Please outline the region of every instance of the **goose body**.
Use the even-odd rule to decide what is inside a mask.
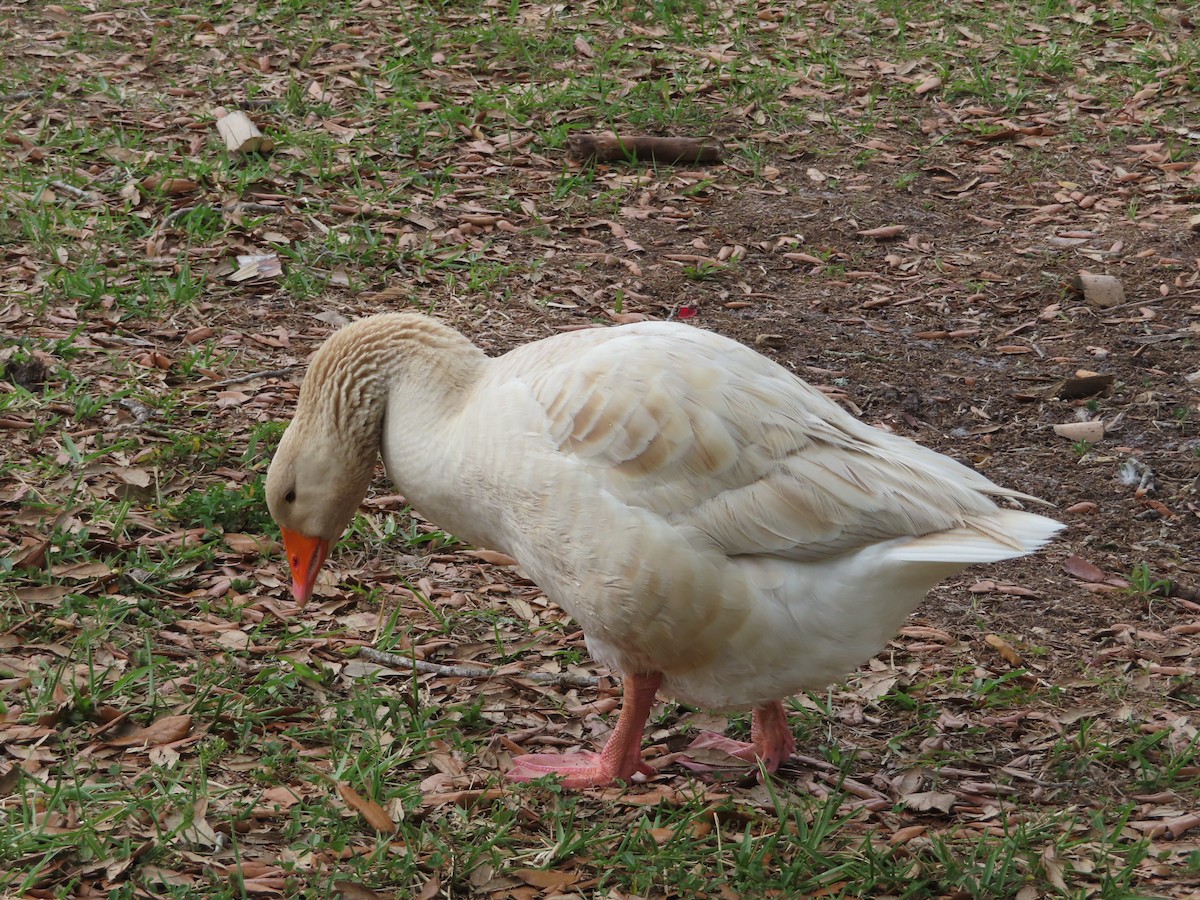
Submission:
[[[681,323],[652,322],[563,333],[490,359],[454,329],[424,315],[402,313],[371,316],[337,331],[314,356],[294,416],[267,475],[268,504],[282,528],[298,600],[306,600],[329,546],[341,535],[366,491],[379,452],[390,479],[424,517],[466,541],[511,554],[541,588],[582,626],[591,653],[626,679],[626,707],[604,753],[521,757],[512,776],[521,779],[557,771],[568,786],[594,786],[645,771],[637,747],[656,689],[688,703],[718,709],[754,709],[754,742],[736,751],[773,769],[794,747],[780,699],[837,681],[880,650],[934,583],[970,565],[1033,553],[1063,526],[1047,517],[997,506],[992,497],[1026,498],[919,444],[863,424],[786,369],[733,340]]]

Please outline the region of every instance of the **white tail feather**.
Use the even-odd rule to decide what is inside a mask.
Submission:
[[[998,510],[995,515],[979,522],[975,527],[969,526],[930,534],[894,544],[887,555],[894,560],[958,563],[987,563],[1020,557],[1034,552],[1047,544],[1065,525],[1044,516],[1015,510]]]

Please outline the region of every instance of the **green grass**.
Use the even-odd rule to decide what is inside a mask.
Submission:
[[[546,784],[440,802],[439,795],[499,788],[498,734],[554,731],[596,696],[355,669],[354,648],[371,643],[436,659],[566,669],[591,665],[574,627],[535,604],[520,578],[483,569],[460,542],[396,505],[364,509],[335,553],[342,580],[303,614],[280,615],[288,580],[277,551],[229,542],[229,534],[277,535],[263,505],[262,477],[295,395],[278,375],[216,389],[209,382],[302,363],[329,314],[364,312],[356,292],[391,283],[409,287],[412,304],[502,329],[508,310],[577,304],[581,321],[603,318],[588,298],[615,296],[614,313],[687,297],[722,305],[768,270],[743,256],[651,269],[652,250],[625,257],[646,263],[648,285],[602,260],[612,225],[646,221],[651,240],[714,238],[696,225],[729,194],[761,191],[761,234],[722,224],[722,241],[777,243],[821,258],[819,292],[872,264],[875,247],[840,243],[875,211],[855,206],[856,178],[875,179],[905,214],[929,206],[929,171],[1044,115],[1057,133],[1047,150],[998,139],[1000,176],[1014,181],[1014,208],[1048,202],[1038,184],[1059,182],[1058,159],[1169,136],[1173,160],[1195,158],[1175,129],[1193,127],[1200,45],[1149,0],[1105,4],[844,2],[818,7],[675,0],[630,3],[403,2],[383,8],[347,1],[232,4],[204,0],[190,5],[1,5],[0,134],[13,136],[0,153],[0,309],[22,307],[0,366],[48,359],[45,384],[33,389],[0,380],[0,485],[0,741],[12,748],[0,762],[0,893],[72,898],[102,880],[107,897],[332,897],[343,880],[410,897],[437,880],[441,896],[482,896],[523,884],[524,870],[561,872],[564,888],[588,896],[1002,896],[1137,897],[1155,890],[1146,866],[1171,851],[1128,823],[1145,815],[1134,795],[1174,790],[1182,803],[1200,798],[1196,740],[1142,708],[1057,721],[1063,710],[1093,702],[1124,710],[1129,673],[1086,668],[1079,688],[1048,684],[1028,646],[1023,668],[998,668],[964,625],[943,655],[893,654],[897,682],[877,697],[850,684],[792,702],[801,749],[829,767],[761,786],[670,780],[655,804],[576,795]],[[569,166],[563,152],[573,132],[604,129],[721,137],[731,169],[692,177],[666,166]],[[954,790],[973,767],[1010,793],[960,801],[951,813],[909,810],[885,781],[914,771],[927,791]],[[277,145],[272,154],[228,155],[212,126],[215,105],[246,108]],[[686,709],[669,702],[655,713],[653,741],[673,750],[690,738]],[[277,253],[283,274],[246,285],[230,281],[239,254]],[[380,835],[344,800],[339,783],[385,808],[397,830]],[[1154,82],[1140,118],[1094,119],[1071,92],[1116,111]],[[189,717],[176,738],[147,748],[123,740],[174,717]],[[1130,573],[1130,599],[1159,600],[1163,582],[1144,563]],[[182,196],[144,185],[147,178],[194,180]],[[1119,197],[1131,223],[1159,199]],[[876,787],[889,801],[870,809],[849,781]],[[1195,707],[1194,691],[1180,675],[1170,693]],[[956,287],[987,289],[964,264]],[[747,717],[733,717],[728,733],[746,734]],[[592,747],[591,723],[570,735]],[[898,827],[925,828],[893,843]],[[1044,254],[1047,272],[1067,257]]]

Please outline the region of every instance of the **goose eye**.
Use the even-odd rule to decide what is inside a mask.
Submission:
[[[294,489],[287,492],[284,499],[288,503],[293,503],[296,498],[296,493]]]

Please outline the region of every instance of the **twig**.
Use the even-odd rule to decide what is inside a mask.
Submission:
[[[101,199],[98,195],[94,193],[74,186],[60,180],[53,180],[49,182],[49,186],[59,191],[72,195],[78,199],[94,201]]]
[[[371,661],[397,668],[409,669],[424,673],[453,677],[483,680],[506,677],[518,677],[540,684],[569,687],[596,687],[599,683],[599,678],[592,676],[576,675],[568,673],[523,672],[505,672],[495,669],[445,665],[433,663],[413,657],[396,655],[368,647],[361,647],[358,655]]]
[[[207,203],[201,203],[176,209],[166,216],[161,224],[160,228],[168,227],[180,218],[194,211],[205,209],[218,209],[224,212],[254,212],[277,213],[286,211],[285,207],[277,205],[272,205],[250,202],[232,202],[216,207]]]
[[[125,409],[134,416],[134,421],[131,425],[138,426],[144,425],[152,415],[151,409],[138,401],[131,398],[124,398],[119,400],[117,405]]]
[[[166,227],[174,223],[173,222],[187,214],[202,208],[207,209],[211,208],[211,204],[198,204],[179,208],[170,213],[163,221],[161,227]]]
[[[0,95],[0,102],[14,102],[29,99],[37,95],[32,91],[20,91],[13,93]]]
[[[247,374],[216,382],[194,386],[185,390],[193,391],[221,389],[227,387],[248,382],[261,378],[271,378],[284,377],[302,368],[299,364],[282,368],[260,371]]]

